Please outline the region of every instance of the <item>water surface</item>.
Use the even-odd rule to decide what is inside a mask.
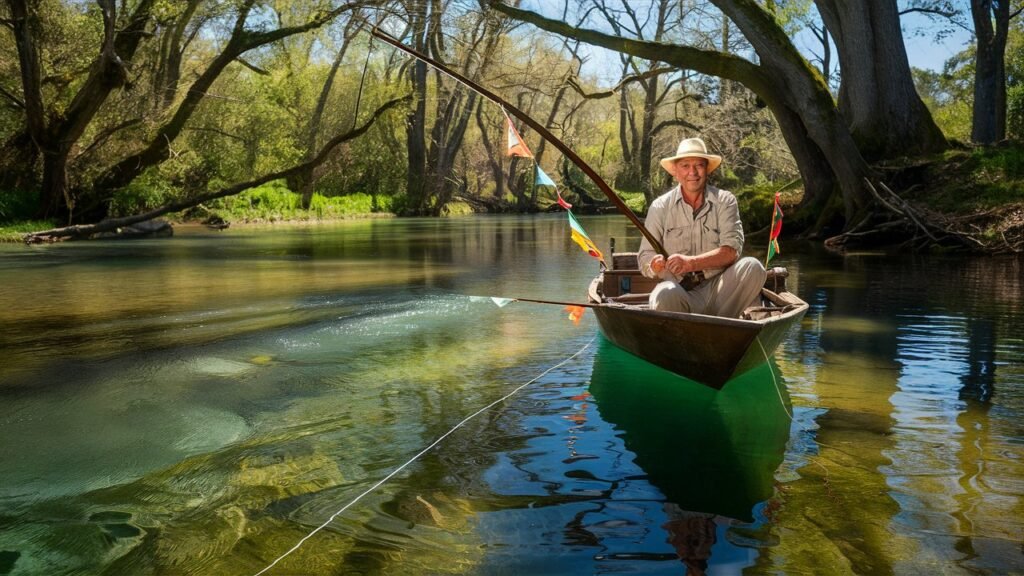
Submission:
[[[576,327],[559,306],[490,303],[489,295],[579,301],[597,265],[570,242],[564,216],[346,222],[323,226],[250,228],[220,232],[181,229],[174,239],[0,247],[0,463],[0,574],[253,574],[263,569],[364,492],[480,408],[526,384],[507,401],[465,423],[444,441],[346,510],[267,573],[338,574],[795,573],[1010,573],[1023,571],[1024,505],[1024,271],[1020,260],[854,255],[842,259],[791,246],[777,261],[791,269],[791,288],[812,305],[802,326],[796,328],[772,361],[715,392],[647,365],[603,341],[590,314]],[[618,216],[580,219],[599,245],[635,246],[639,239]]]

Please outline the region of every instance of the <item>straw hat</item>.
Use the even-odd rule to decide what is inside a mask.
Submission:
[[[710,174],[718,168],[722,161],[722,156],[707,153],[707,148],[703,140],[699,138],[689,138],[681,141],[679,145],[675,156],[664,158],[660,161],[661,166],[672,175],[674,175],[673,166],[676,161],[685,158],[694,157],[706,159],[708,162],[707,173]]]

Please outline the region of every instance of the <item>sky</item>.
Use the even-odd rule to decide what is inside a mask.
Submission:
[[[904,30],[904,40],[909,63],[912,67],[940,71],[947,60],[967,47],[972,38],[969,32],[960,28],[955,28],[952,34],[938,41],[934,36],[939,27],[923,15],[911,13],[903,16],[900,20]],[[584,47],[584,53],[589,53],[591,62],[584,69],[584,74],[596,76],[600,85],[613,85],[620,79],[620,72],[617,56],[600,49],[589,50]],[[811,48],[820,52],[820,46],[810,32],[806,31],[794,36],[794,43],[807,57],[811,58]],[[543,13],[550,13],[551,5],[544,4],[536,7],[534,2],[524,2],[524,8],[537,10]],[[833,48],[833,62],[837,58]]]
[[[909,62],[912,67],[941,71],[944,63],[951,57],[965,49],[972,40],[971,34],[958,27],[953,34],[939,43],[935,41],[933,34],[916,35],[905,33],[904,38]],[[904,27],[908,28],[918,21],[912,17],[904,17]]]

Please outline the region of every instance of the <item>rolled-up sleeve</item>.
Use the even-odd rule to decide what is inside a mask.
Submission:
[[[719,246],[731,246],[740,256],[744,243],[744,234],[737,201],[734,195],[724,191],[720,191],[719,202],[717,206],[720,228]]]
[[[665,203],[662,198],[658,198],[651,204],[644,222],[644,226],[654,238],[661,240],[664,236],[664,221]],[[651,278],[659,278],[660,276],[652,271],[650,267],[651,260],[658,254],[645,236],[641,242],[638,254],[638,263],[641,273],[645,276]]]

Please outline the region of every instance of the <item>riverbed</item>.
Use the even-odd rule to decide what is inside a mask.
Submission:
[[[1024,262],[1020,258],[976,258],[867,253],[838,257],[782,239],[782,254],[772,263],[790,268],[790,287],[811,306],[769,363],[715,392],[648,365],[604,341],[590,312],[575,325],[562,307],[519,303],[498,307],[490,297],[580,301],[598,264],[571,243],[564,215],[351,221],[320,225],[179,230],[174,238],[0,247],[0,574],[256,574],[412,574],[747,573],[755,574],[1024,573]],[[620,216],[579,218],[597,244],[635,250],[639,237]]]

